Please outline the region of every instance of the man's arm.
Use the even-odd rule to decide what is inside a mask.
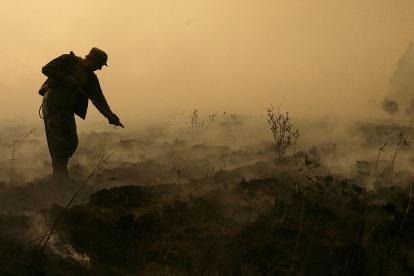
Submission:
[[[103,93],[98,79],[94,73],[91,77],[92,79],[92,83],[87,92],[92,102],[101,114],[107,118],[113,113],[110,108]]]
[[[65,70],[72,61],[74,57],[71,51],[71,54],[64,54],[54,59],[44,66],[42,68],[42,73],[51,79],[55,81],[60,83],[64,83],[70,85],[74,85],[76,84],[76,80],[69,74],[65,72]]]
[[[117,115],[113,113],[109,106],[103,93],[98,79],[94,73],[91,77],[92,79],[92,84],[88,92],[88,95],[94,105],[102,115],[106,117],[108,119],[109,123],[114,125],[123,127],[122,122],[121,124],[120,120]]]

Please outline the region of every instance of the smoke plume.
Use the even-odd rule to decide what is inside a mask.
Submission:
[[[405,111],[406,116],[414,116],[414,48],[414,44],[410,43],[405,52],[401,57],[397,64],[397,67],[390,81],[391,85],[391,92],[386,99],[384,99],[382,106],[383,110],[387,112],[388,114],[393,115],[399,111],[399,104]]]

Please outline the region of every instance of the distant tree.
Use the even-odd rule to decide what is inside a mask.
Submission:
[[[191,116],[191,128],[194,129],[197,127],[198,121],[198,113],[197,108],[196,110],[194,107],[193,112]]]

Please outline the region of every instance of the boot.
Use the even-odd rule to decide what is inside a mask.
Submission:
[[[67,168],[68,160],[69,159],[63,158],[55,158],[52,160],[53,172],[53,178],[61,180],[64,180],[69,179],[69,173]]]

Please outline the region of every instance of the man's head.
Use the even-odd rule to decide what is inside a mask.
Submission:
[[[107,66],[107,62],[108,56],[105,52],[95,47],[93,47],[85,58],[85,62],[87,66],[91,71],[100,70],[104,65]]]

